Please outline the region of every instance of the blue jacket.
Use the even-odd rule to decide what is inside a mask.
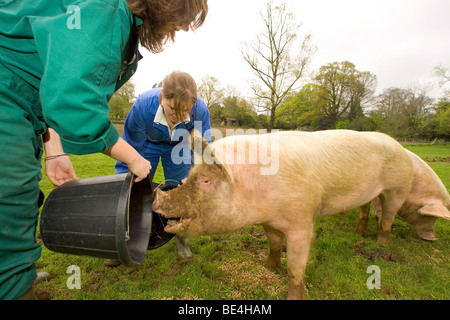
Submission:
[[[209,111],[204,101],[199,97],[191,110],[190,116],[191,120],[187,123],[183,124],[179,124],[175,129],[181,133],[173,135],[173,141],[167,126],[154,122],[155,116],[160,105],[159,96],[162,88],[157,88],[148,91],[140,95],[131,109],[125,122],[123,138],[145,158],[149,160],[153,157],[158,157],[182,143],[188,144],[187,133],[190,133],[194,127],[201,132],[206,141],[211,142],[211,133],[210,116]],[[128,168],[126,164],[118,161],[115,168],[117,173],[127,172]],[[191,167],[193,162],[191,157]]]

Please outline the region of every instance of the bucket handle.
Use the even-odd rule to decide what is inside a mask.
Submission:
[[[125,242],[128,242],[130,239],[130,207],[131,195],[131,191],[134,180],[134,174],[132,174],[132,175],[129,188],[128,187],[128,191],[127,200],[128,198],[127,205],[126,223],[125,230]]]

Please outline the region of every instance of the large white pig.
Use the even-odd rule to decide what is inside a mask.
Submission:
[[[408,222],[420,238],[428,241],[432,241],[436,240],[435,233],[435,222],[437,218],[441,218],[450,220],[450,197],[449,193],[441,180],[429,165],[419,157],[410,151],[406,150],[413,163],[414,172],[412,186],[409,194],[406,200],[398,212],[398,215]],[[367,229],[369,210],[370,212],[370,203],[361,208],[359,217],[356,228],[357,233],[363,236]],[[381,203],[379,198],[372,200],[378,219],[382,214]]]
[[[314,220],[318,217],[344,212],[361,206],[381,195],[383,212],[377,241],[384,244],[390,241],[390,231],[395,215],[410,191],[413,171],[411,160],[401,145],[389,136],[379,133],[366,133],[344,130],[332,130],[312,133],[302,132],[283,132],[261,135],[244,135],[227,137],[210,144],[197,138],[198,133],[191,136],[195,151],[203,161],[193,167],[185,184],[169,192],[158,192],[153,203],[153,210],[171,219],[164,231],[185,236],[228,233],[250,225],[263,225],[271,248],[265,265],[273,269],[279,266],[284,237],[287,245],[287,264],[289,280],[288,299],[305,299],[303,280],[314,233]]]

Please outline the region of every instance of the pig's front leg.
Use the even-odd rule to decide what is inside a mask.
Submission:
[[[368,228],[368,218],[370,211],[370,201],[369,203],[364,205],[360,207],[360,213],[357,222],[356,227],[356,231],[360,236],[364,236]]]
[[[269,226],[263,225],[264,229],[269,242],[270,249],[269,254],[265,263],[265,267],[272,270],[276,270],[281,264],[281,254],[283,247],[284,234],[281,232]]]
[[[293,230],[285,233],[287,242],[287,264],[289,280],[288,296],[287,297],[288,300],[302,300],[306,299],[304,281],[305,273],[314,232],[313,229],[313,223],[311,222],[308,228],[306,225],[303,229],[297,230]]]
[[[388,190],[382,193],[382,196],[380,197],[382,210],[382,213],[380,221],[379,231],[377,237],[378,242],[383,245],[388,244],[391,240],[391,228],[398,210],[399,210],[407,197],[409,190],[403,189],[396,190]]]

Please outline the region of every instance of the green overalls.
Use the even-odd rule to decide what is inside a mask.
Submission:
[[[42,141],[41,136],[49,126],[60,135],[65,152],[80,155],[100,152],[109,148],[117,142],[119,135],[113,124],[108,119],[108,102],[114,92],[129,79],[136,69],[139,57],[136,26],[143,22],[133,16],[125,0],[0,0],[0,208],[0,299],[18,299],[30,288],[36,277],[35,263],[42,251],[35,238],[38,215],[39,182],[41,169]]]

